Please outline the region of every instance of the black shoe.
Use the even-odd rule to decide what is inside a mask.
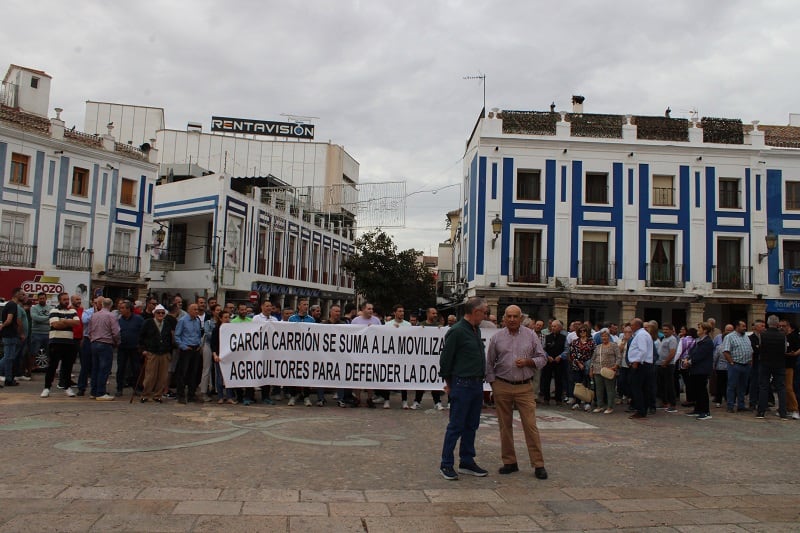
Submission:
[[[759,419],[764,419],[765,417],[765,413],[763,412],[759,412],[756,414],[756,418]]]
[[[548,475],[546,470],[545,467],[536,467],[534,473],[535,477],[538,479],[544,480],[548,478]]]
[[[186,399],[182,397],[178,397],[177,400],[179,404],[186,404],[187,402],[187,400]]]
[[[169,391],[165,396],[170,399],[174,399],[178,397],[177,396],[175,392]]]
[[[646,418],[646,415],[643,415],[638,412],[635,412],[635,413],[629,416],[628,418],[631,419],[641,419]]]
[[[479,477],[483,477],[488,475],[488,471],[480,467],[475,463],[461,463],[458,468],[458,472],[462,474],[466,474],[475,476]]]
[[[141,397],[140,400],[141,403],[146,403],[148,401],[147,398],[143,397]]]
[[[499,474],[509,474],[520,471],[519,470],[517,462],[512,464],[505,464],[498,470]]]
[[[119,397],[123,396],[123,392],[119,390],[118,389],[115,393],[115,397]]]
[[[81,397],[85,396],[85,390],[80,390],[77,392],[77,396]]]
[[[648,409],[648,414],[652,415],[656,414],[656,409],[651,407],[651,408]]]
[[[452,466],[443,466],[440,468],[440,472],[444,479],[449,480],[458,480],[459,477],[457,472],[453,468]]]
[[[154,400],[155,402],[160,404],[162,403],[162,399],[159,397],[155,397]]]
[[[727,409],[726,407],[726,412],[729,413],[734,413],[734,409],[732,407],[728,407]]]
[[[6,381],[5,384],[6,387],[13,386],[18,386],[21,384],[17,381],[12,381],[10,382]]]

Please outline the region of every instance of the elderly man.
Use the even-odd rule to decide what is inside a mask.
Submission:
[[[102,308],[91,316],[88,325],[92,356],[91,387],[90,397],[99,401],[113,401],[114,396],[107,394],[107,381],[110,374],[113,360],[113,349],[120,344],[120,328],[118,320],[111,311],[113,301],[109,298],[103,298],[102,303]]]
[[[186,315],[178,320],[175,332],[175,341],[179,349],[178,362],[175,372],[178,403],[196,402],[196,391],[199,384],[199,373],[202,363],[202,329],[200,320],[198,316],[198,304],[190,304]]]
[[[140,380],[141,364],[141,355],[139,349],[139,339],[144,320],[140,315],[135,314],[129,300],[124,300],[118,305],[119,316],[118,320],[120,328],[120,342],[117,353],[116,397],[122,396],[124,387],[130,383],[134,389],[141,386]]]
[[[654,345],[652,337],[643,327],[644,323],[640,318],[635,318],[630,322],[633,335],[627,350],[626,355],[628,361],[633,401],[632,407],[637,411],[628,417],[634,419],[646,418],[648,411],[648,402],[653,383],[652,372],[654,357]]]
[[[486,372],[486,381],[491,384],[498,418],[501,440],[501,454],[503,465],[499,470],[499,474],[510,474],[519,470],[514,447],[513,428],[513,410],[515,405],[519,411],[531,464],[538,479],[547,479],[541,443],[536,422],[536,405],[533,378],[536,369],[544,367],[547,363],[547,358],[538,335],[530,328],[521,328],[522,314],[519,306],[511,305],[506,308],[504,316],[504,327],[491,338],[487,349]]]
[[[464,318],[449,329],[445,336],[444,346],[440,358],[440,374],[445,382],[444,390],[450,396],[450,406],[449,421],[444,437],[440,467],[440,474],[447,480],[458,480],[458,474],[454,468],[454,453],[456,442],[460,439],[460,463],[458,472],[481,477],[488,475],[486,470],[478,466],[475,461],[475,436],[480,423],[486,360],[479,326],[486,316],[487,306],[483,299],[474,297],[466,301]]]
[[[145,359],[145,374],[142,386],[142,395],[140,401],[143,403],[151,399],[161,404],[161,394],[168,385],[168,370],[174,339],[174,330],[170,321],[165,320],[167,310],[161,305],[156,305],[153,309],[153,318],[146,319],[140,331],[139,344],[142,348],[142,354]]]

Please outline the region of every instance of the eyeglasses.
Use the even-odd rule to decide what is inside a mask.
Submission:
[[[164,311],[156,311],[155,314],[166,314],[166,312]]]

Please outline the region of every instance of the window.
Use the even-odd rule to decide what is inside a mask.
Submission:
[[[319,244],[312,244],[311,272],[312,270],[312,282],[317,283],[320,281],[319,276],[319,252],[320,248]]]
[[[300,260],[301,270],[301,280],[306,281],[309,279],[308,272],[308,262],[309,244],[307,240],[302,240]]]
[[[587,171],[586,178],[585,203],[600,204],[608,204],[608,173],[588,173]]]
[[[783,263],[784,269],[800,269],[800,241],[789,241],[785,240],[782,244],[783,252]]]
[[[187,223],[173,223],[170,227],[167,250],[169,259],[174,260],[176,264],[186,264],[186,258]]]
[[[84,168],[74,167],[73,172],[72,186],[71,193],[75,196],[88,197],[89,177],[89,170]]]
[[[516,231],[514,235],[514,250],[513,281],[523,283],[546,283],[546,266],[541,260],[541,232],[537,231]]]
[[[740,180],[735,178],[719,178],[719,208],[736,209],[741,209],[741,192],[739,188]]]
[[[675,206],[674,183],[674,176],[670,175],[653,175],[652,182],[652,206]]]
[[[25,237],[25,228],[27,220],[27,216],[11,213],[4,213],[0,222],[0,242],[5,243],[20,244],[24,243]]]
[[[584,232],[583,236],[582,259],[579,273],[581,277],[580,284],[591,285],[608,285],[609,281],[610,265],[608,261],[608,232]]]
[[[648,266],[647,285],[655,287],[674,287],[676,282],[675,247],[675,237],[671,235],[657,235],[652,237],[650,244],[650,262]]]
[[[541,201],[540,180],[541,172],[538,170],[518,170],[517,174],[516,199],[518,200],[535,201]]]
[[[281,263],[283,256],[282,248],[283,238],[283,232],[275,232],[274,238],[273,261],[273,270],[272,275],[277,277],[281,276],[282,270],[282,263]]]
[[[800,210],[800,181],[787,181],[786,183],[785,210]]]
[[[717,242],[717,255],[715,269],[714,288],[729,289],[744,289],[749,282],[749,269],[742,266],[741,249],[742,251],[742,238],[728,237],[726,238],[719,238]]]
[[[125,178],[122,178],[121,183],[120,204],[125,205],[131,206],[135,206],[135,188],[136,182],[133,180]]]
[[[213,245],[213,222],[208,220],[207,224],[205,240],[204,247],[204,263],[211,264]]]
[[[37,89],[38,88],[40,79],[37,77],[32,77],[31,80],[30,84],[31,88]]]
[[[11,173],[9,183],[12,184],[26,186],[28,185],[28,179],[29,156],[12,152],[11,169]]]
[[[132,238],[132,232],[121,230],[116,230],[114,236],[113,249],[113,253],[119,255],[130,255]]]
[[[70,250],[80,250],[83,246],[83,241],[82,237],[84,224],[70,221],[66,221],[64,227],[64,234],[62,244],[62,248]]]
[[[290,280],[295,278],[296,261],[296,237],[291,235],[290,234],[288,242],[288,257],[287,276]]]

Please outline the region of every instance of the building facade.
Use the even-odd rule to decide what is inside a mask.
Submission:
[[[151,268],[146,250],[153,238],[153,197],[158,171],[157,150],[118,142],[113,135],[113,124],[108,124],[104,134],[87,134],[66,126],[57,107],[55,118],[48,118],[51,77],[42,71],[10,65],[0,90],[0,295],[7,298],[12,287],[21,286],[31,295],[42,290],[53,297],[59,292],[138,298],[146,293],[147,283],[144,276]]]
[[[532,315],[559,319],[624,322],[635,316],[683,325],[712,316],[721,321],[762,318],[768,312],[791,313],[800,307],[796,292],[800,287],[800,162],[800,130],[793,115],[789,126],[743,125],[740,120],[584,114],[581,97],[575,100],[573,112],[493,111],[479,119],[467,144],[463,207],[452,240],[452,293],[483,296],[500,312],[506,305],[517,304]]]

